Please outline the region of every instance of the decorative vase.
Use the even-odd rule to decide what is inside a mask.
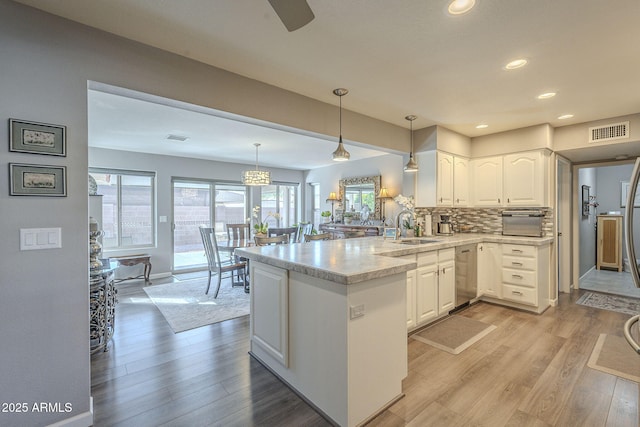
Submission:
[[[350,217],[345,217],[344,220],[345,224],[351,224],[352,222],[352,218]]]
[[[324,221],[322,222],[326,223],[329,223],[330,221],[330,217],[323,217]]]
[[[409,238],[413,238],[414,236],[414,230],[412,229],[406,229],[405,232],[405,237]]]

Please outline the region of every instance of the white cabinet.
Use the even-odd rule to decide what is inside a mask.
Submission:
[[[546,206],[546,164],[543,152],[539,151],[525,152],[505,155],[503,160],[504,176],[504,201],[507,206]]]
[[[473,159],[470,165],[471,172],[472,202],[473,206],[500,206],[519,207],[548,206],[549,183],[548,172],[548,166],[549,162],[545,151],[540,150],[536,151],[516,153],[507,155]]]
[[[478,269],[477,276],[478,292],[477,296],[485,296],[502,299],[502,272],[501,268],[502,260],[502,251],[500,243],[480,243],[477,247],[477,263]]]
[[[436,179],[436,206],[452,206],[454,198],[454,156],[441,152],[437,152]]]
[[[416,153],[416,160],[419,166],[416,179],[416,187],[414,192],[416,201],[416,206],[423,207],[448,206],[467,206],[469,202],[469,159],[452,155],[441,151],[432,150],[430,151]]]
[[[524,245],[502,244],[502,299],[511,302],[527,306],[532,306],[533,310],[539,313],[549,306],[550,262],[549,254],[550,250],[549,245],[539,247]]]
[[[455,156],[453,159],[454,163],[453,170],[453,205],[462,207],[464,206],[468,206],[470,202],[469,197],[469,166],[470,168],[469,160],[465,158]]]
[[[440,316],[446,314],[455,307],[455,248],[436,251],[418,253],[416,261],[419,268],[407,273],[407,326],[409,330],[419,327]]]
[[[503,158],[500,156],[474,159],[470,162],[472,189],[473,206],[501,206],[503,195]]]

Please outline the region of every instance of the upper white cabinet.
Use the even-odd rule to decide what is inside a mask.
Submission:
[[[454,156],[438,151],[436,156],[437,160],[436,171],[437,171],[436,184],[436,194],[437,198],[436,203],[437,206],[453,206],[454,188]]]
[[[546,166],[544,154],[540,151],[511,154],[504,156],[503,164],[504,170],[504,192],[505,204],[508,206],[545,206],[546,181]]]
[[[473,206],[501,206],[503,198],[503,158],[500,156],[472,159],[470,163],[473,200]]]
[[[506,206],[511,207],[534,206],[548,206],[548,160],[544,151],[532,151],[506,155],[475,159],[471,160],[471,176],[473,200],[473,206]]]
[[[453,174],[453,206],[468,206],[470,202],[469,197],[469,172],[470,164],[468,159],[460,157],[454,156],[453,161],[454,161]]]
[[[448,206],[467,206],[469,202],[469,159],[452,155],[444,152],[432,150],[432,151],[416,153],[416,160],[419,167],[417,174],[415,193],[416,206],[423,207]]]

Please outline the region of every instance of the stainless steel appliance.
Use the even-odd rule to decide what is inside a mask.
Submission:
[[[457,246],[455,250],[455,271],[456,299],[455,310],[463,307],[469,304],[470,300],[476,298],[477,294],[477,244],[469,244],[467,245]]]
[[[636,207],[636,194],[640,180],[640,158],[637,157],[628,188],[625,212],[625,242],[631,273],[635,286],[640,288],[640,275],[636,256],[635,243],[633,239],[634,233],[634,223],[633,219],[634,215],[634,207]],[[640,354],[640,344],[633,337],[631,330],[635,324],[636,330],[640,324],[640,314],[631,317],[625,324],[624,329],[624,335],[629,344],[636,352]]]
[[[508,236],[517,236],[542,237],[543,235],[542,221],[544,217],[544,211],[528,209],[526,210],[505,210],[502,214],[502,221],[503,229],[502,234]]]
[[[438,222],[438,234],[445,235],[449,235],[453,234],[453,230],[452,225],[450,221],[450,215],[440,215],[440,222]]]

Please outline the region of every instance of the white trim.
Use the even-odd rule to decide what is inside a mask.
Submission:
[[[93,398],[94,397],[90,396],[90,406],[89,411],[84,412],[74,416],[57,422],[49,425],[46,427],[85,427],[94,425],[93,414]]]

